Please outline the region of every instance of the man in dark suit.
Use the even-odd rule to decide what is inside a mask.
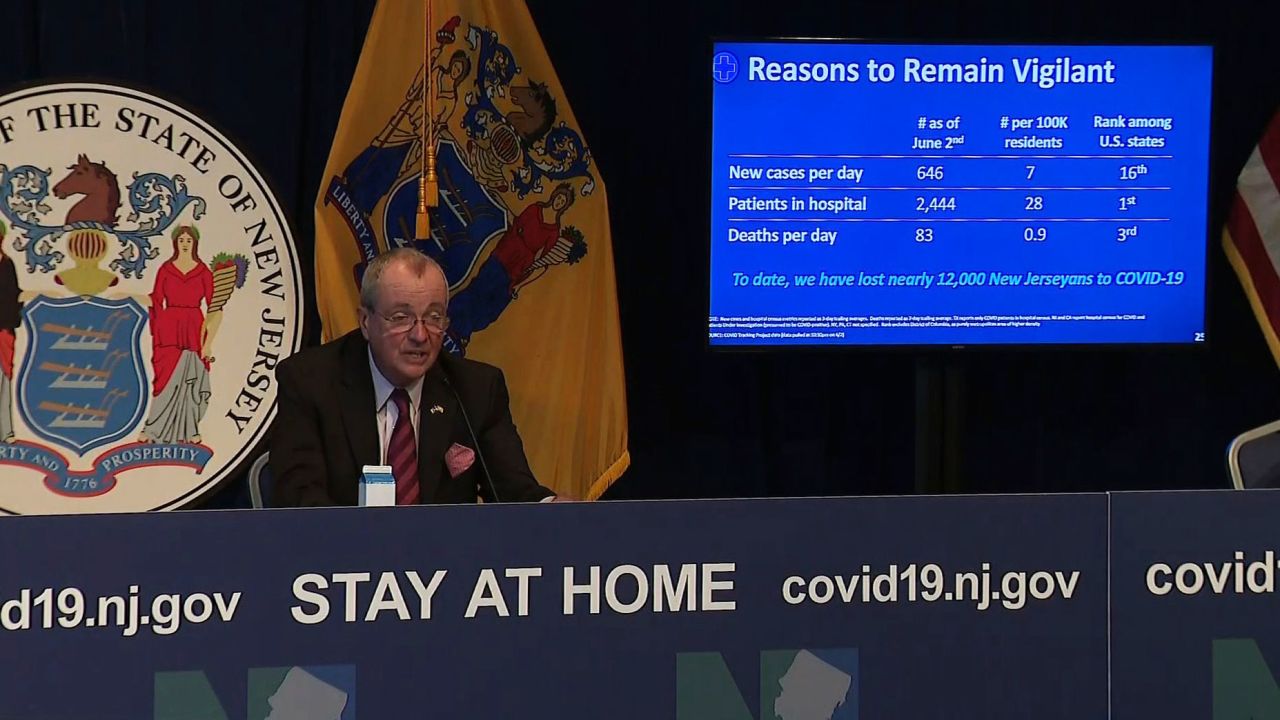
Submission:
[[[440,352],[447,319],[448,285],[440,266],[419,251],[403,247],[383,254],[368,265],[362,282],[358,329],[325,345],[303,351],[281,362],[277,369],[279,409],[271,439],[270,464],[275,481],[274,506],[356,505],[362,465],[389,465],[394,471],[397,504],[492,502],[555,500],[553,492],[537,483],[529,467],[509,409],[509,395],[500,369]]]

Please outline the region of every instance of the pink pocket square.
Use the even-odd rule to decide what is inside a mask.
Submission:
[[[472,449],[455,442],[446,452],[445,457],[445,462],[451,478],[456,478],[470,468],[475,460],[475,453]]]

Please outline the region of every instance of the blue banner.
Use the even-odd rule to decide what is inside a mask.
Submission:
[[[1276,593],[1277,564],[1280,553],[1276,522],[1280,515],[1280,491],[1127,493],[1112,496],[1112,627],[1113,719],[1130,720],[1164,717],[1211,718],[1215,720],[1275,720],[1280,718],[1280,693],[1275,676],[1280,670],[1280,605]]]
[[[886,717],[1101,718],[1107,707],[1107,512],[1105,495],[787,500],[298,510],[11,518],[0,526],[0,716],[186,719],[459,717],[480,718],[881,718]]]

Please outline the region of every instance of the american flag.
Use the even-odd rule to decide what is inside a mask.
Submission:
[[[1280,364],[1280,112],[1271,121],[1241,172],[1223,236],[1223,244],[1230,261],[1242,283],[1274,357]]]

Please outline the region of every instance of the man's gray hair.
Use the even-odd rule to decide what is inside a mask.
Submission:
[[[403,264],[417,277],[421,277],[427,272],[433,269],[440,272],[444,276],[443,270],[436,260],[412,247],[399,247],[380,254],[367,265],[362,280],[360,294],[360,304],[367,309],[374,310],[377,302],[382,273],[393,264]]]

